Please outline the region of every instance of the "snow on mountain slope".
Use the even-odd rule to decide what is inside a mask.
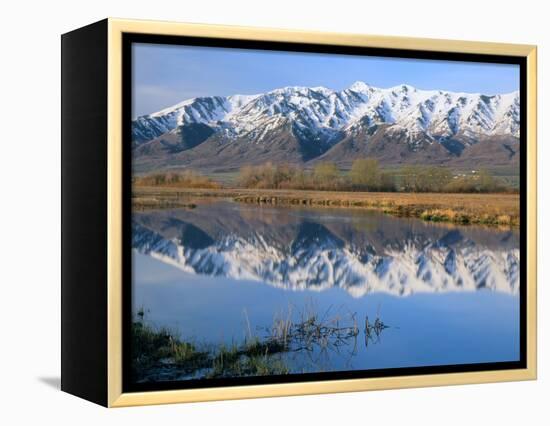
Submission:
[[[299,130],[307,130],[313,142],[318,139],[330,139],[336,132],[352,130],[358,123],[372,125],[387,124],[406,129],[412,137],[420,133],[435,138],[453,136],[459,134],[474,138],[480,135],[506,135],[519,136],[519,92],[490,96],[479,94],[456,93],[433,90],[420,90],[405,84],[385,89],[370,86],[363,82],[356,82],[347,89],[336,91],[322,87],[287,87],[256,95],[244,95],[203,97],[187,100],[158,112],[139,117],[133,121],[133,141],[134,147],[183,125],[193,123],[203,123],[236,136],[251,132],[278,117],[289,119]]]

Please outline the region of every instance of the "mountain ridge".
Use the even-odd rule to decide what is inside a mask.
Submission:
[[[506,155],[512,152],[514,158],[508,163],[515,164],[519,156],[520,107],[518,91],[490,96],[437,90],[420,90],[405,84],[385,89],[377,88],[360,81],[343,90],[337,91],[321,87],[290,86],[255,95],[242,95],[202,97],[189,99],[155,113],[138,117],[132,123],[132,142],[135,163],[146,168],[155,168],[199,165],[206,167],[223,166],[235,169],[246,164],[255,164],[272,156],[291,163],[304,163],[321,158],[349,166],[352,154],[378,156],[365,148],[375,136],[386,141],[389,151],[396,151],[393,156],[378,155],[386,163],[428,162],[447,163],[461,157],[464,151],[480,142],[485,142],[489,151],[495,152],[499,161],[507,164]],[[343,141],[352,142],[360,147],[345,158],[329,153]],[[187,134],[189,126],[205,126],[202,138],[195,139],[191,144],[182,140],[181,134]],[[229,150],[232,156],[219,154],[229,145],[236,145]],[[417,154],[433,150],[434,159]],[[278,143],[274,143],[274,135],[278,135]],[[285,150],[292,155],[282,155]],[[441,146],[443,150],[431,148]]]

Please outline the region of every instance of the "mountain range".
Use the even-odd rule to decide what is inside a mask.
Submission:
[[[360,81],[343,90],[337,91],[322,87],[287,87],[256,95],[215,96],[194,98],[154,113],[138,117],[132,123],[133,170],[140,172],[169,168],[189,167],[214,171],[230,171],[245,165],[254,165],[266,162],[295,164],[308,166],[320,161],[332,161],[342,168],[349,168],[356,158],[366,157],[377,158],[382,165],[421,164],[447,165],[456,167],[515,166],[519,164],[520,106],[519,92],[494,95],[459,93],[437,90],[421,90],[405,84],[385,89],[374,87]]]

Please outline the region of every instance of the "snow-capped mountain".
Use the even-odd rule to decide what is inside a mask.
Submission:
[[[133,133],[133,140],[136,144],[153,139],[163,134],[171,131],[182,125],[198,123],[218,125],[220,121],[225,121],[230,117],[231,113],[240,109],[256,96],[247,96],[237,95],[226,97],[209,97],[195,98],[184,101],[174,106],[170,107],[149,115],[138,117],[133,123],[132,129]]]
[[[284,161],[307,162],[324,155],[329,159],[343,160],[331,151],[340,143],[354,146],[353,153],[365,153],[378,138],[399,143],[412,153],[434,149],[431,145],[441,146],[443,150],[437,154],[442,162],[459,158],[468,147],[482,141],[504,144],[501,157],[513,157],[517,152],[516,144],[519,137],[520,109],[519,92],[490,96],[479,94],[457,93],[434,90],[420,90],[406,84],[386,89],[372,87],[363,82],[356,82],[347,89],[337,91],[322,87],[287,87],[256,95],[215,96],[190,99],[155,113],[139,117],[133,121],[132,136],[136,159],[162,158],[173,164],[191,164],[207,157],[210,162],[218,155],[226,162],[240,164],[239,153],[259,146],[273,152],[276,161],[278,150],[295,150],[297,155]],[[230,159],[218,149],[232,144],[239,147],[232,150]],[[210,130],[204,133],[193,131],[192,143],[186,133],[199,125]],[[245,161],[254,162],[256,155],[250,155]]]
[[[378,232],[360,239],[344,225],[338,235],[320,223],[305,220],[279,226],[278,233],[284,227],[287,234],[282,238],[258,223],[238,222],[234,224],[241,232],[235,232],[232,224],[216,225],[211,229],[203,229],[190,222],[185,222],[173,216],[160,217],[144,214],[135,217],[132,234],[134,249],[189,273],[263,282],[283,289],[320,291],[335,287],[342,288],[357,298],[372,292],[383,292],[403,297],[418,292],[474,291],[481,289],[517,294],[519,290],[519,249],[509,234],[504,236],[508,242],[502,246],[491,247],[474,240],[474,232],[471,238],[457,231],[432,233],[406,228],[399,230],[400,238],[381,238]]]

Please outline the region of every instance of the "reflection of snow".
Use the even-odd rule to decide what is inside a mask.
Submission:
[[[157,232],[134,222],[133,231],[133,247],[143,253],[191,273],[226,277],[235,279],[261,281],[277,287],[292,290],[323,290],[334,287],[343,288],[356,298],[372,292],[381,292],[403,296],[418,292],[474,291],[483,288],[516,295],[519,290],[519,248],[489,249],[466,239],[455,241],[416,241],[411,237],[398,247],[388,246],[378,252],[367,254],[331,234],[325,228],[309,223],[301,228],[290,247],[280,248],[259,234],[245,238],[233,233],[224,234],[209,245],[186,244],[179,239],[165,239]]]

